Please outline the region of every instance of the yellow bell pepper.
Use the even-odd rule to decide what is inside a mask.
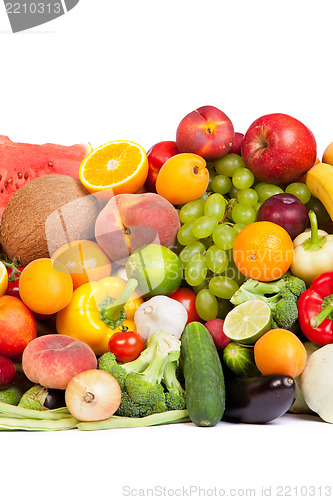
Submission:
[[[134,291],[137,285],[137,281],[131,278],[128,282],[118,277],[108,277],[96,282],[92,282],[82,285],[74,290],[71,302],[63,309],[57,313],[56,322],[56,329],[58,333],[69,336],[86,343],[92,348],[96,355],[101,355],[108,351],[108,343],[111,336],[115,333],[126,329],[136,331],[136,327],[134,321],[134,314],[139,305],[143,303],[143,298]],[[101,305],[104,312],[100,313],[99,309]],[[103,314],[106,322],[102,320]],[[107,324],[108,320],[112,323]]]

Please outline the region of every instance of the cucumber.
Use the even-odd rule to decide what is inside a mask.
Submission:
[[[225,405],[225,392],[223,371],[217,350],[211,335],[205,326],[198,322],[192,322],[186,326],[181,338],[181,354],[182,358],[185,383],[186,397],[186,404],[190,419],[196,426],[214,426],[221,420],[224,413]]]

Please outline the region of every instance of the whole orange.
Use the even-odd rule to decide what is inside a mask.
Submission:
[[[25,305],[35,313],[46,315],[54,314],[68,305],[73,295],[73,282],[70,274],[62,263],[47,258],[40,258],[29,263],[23,270],[20,276],[19,285],[19,290],[20,296]]]
[[[209,173],[206,167],[206,162],[201,156],[190,153],[181,153],[170,158],[164,163],[157,176],[156,183],[156,192],[174,205],[183,204],[198,198],[205,193],[209,180]]]
[[[306,350],[303,344],[297,336],[288,330],[282,329],[274,329],[265,333],[254,345],[254,352],[255,362],[259,370],[263,375],[276,374],[284,374],[294,378],[302,372],[305,366],[307,358]]]
[[[64,265],[72,277],[74,290],[75,289],[86,283],[102,279],[111,275],[112,266],[109,258],[101,247],[95,242],[88,240],[77,240],[61,246],[52,256],[52,260],[56,260]]]
[[[240,232],[236,238],[233,249],[233,258],[236,266],[241,273],[248,278],[252,278],[260,281],[267,282],[279,279],[289,268],[293,260],[294,248],[291,238],[285,229],[274,223],[266,221],[261,221],[249,224]]]

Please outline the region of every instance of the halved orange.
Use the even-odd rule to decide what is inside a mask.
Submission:
[[[122,193],[132,194],[137,192],[145,183],[148,173],[148,160],[145,150],[139,145],[133,142],[121,140],[123,141],[113,141],[103,145],[91,151],[83,160],[79,169],[79,178],[86,189],[91,193],[99,193],[102,198],[108,199],[115,195]]]

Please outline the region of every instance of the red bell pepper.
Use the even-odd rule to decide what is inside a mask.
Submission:
[[[333,272],[325,272],[316,278],[311,285],[299,298],[298,303],[299,323],[302,331],[307,338],[314,343],[320,345],[325,345],[333,342]]]

